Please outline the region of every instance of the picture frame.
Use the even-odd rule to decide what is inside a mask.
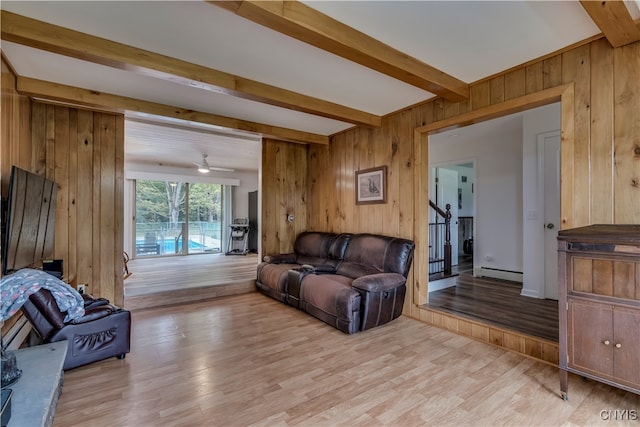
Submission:
[[[386,182],[387,180],[387,165],[383,166],[355,171],[356,199],[356,205],[376,204],[387,203],[387,197]]]

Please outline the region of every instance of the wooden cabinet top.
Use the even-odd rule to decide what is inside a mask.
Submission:
[[[558,240],[587,242],[614,243],[640,244],[640,224],[599,224],[558,231]]]

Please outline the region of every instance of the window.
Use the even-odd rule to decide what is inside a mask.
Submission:
[[[145,256],[164,256],[222,252],[222,244],[223,185],[211,184],[142,180],[137,180],[135,186],[135,249],[136,257]]]

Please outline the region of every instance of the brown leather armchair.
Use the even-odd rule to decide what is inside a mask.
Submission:
[[[44,343],[68,340],[68,349],[63,368],[65,370],[115,356],[121,359],[130,351],[130,333],[131,319],[130,312],[110,304],[107,300],[84,297],[85,314],[82,318],[64,323],[65,314],[59,310],[55,300],[49,291],[41,288],[39,291],[31,295],[21,308]]]

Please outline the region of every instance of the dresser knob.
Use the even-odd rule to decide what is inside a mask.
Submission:
[[[609,340],[605,340],[604,342],[603,340],[603,344],[608,346],[609,344],[610,346],[610,342]]]
[[[619,349],[620,348],[623,346],[619,343],[618,343],[614,345],[616,346],[615,347]]]

